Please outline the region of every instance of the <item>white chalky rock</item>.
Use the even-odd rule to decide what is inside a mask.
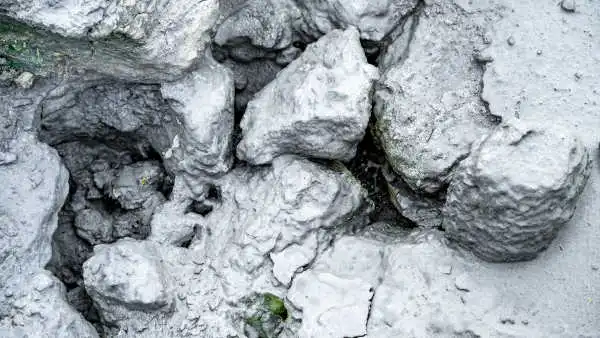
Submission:
[[[373,66],[368,64],[360,44],[358,31],[354,28],[350,28],[345,31],[335,30],[308,47],[301,56],[281,71],[274,80],[261,90],[249,104],[241,123],[243,137],[237,148],[238,157],[253,164],[264,164],[283,154],[295,154],[318,158],[348,160],[354,157],[358,143],[362,140],[370,117],[372,85],[378,77],[378,70]]]

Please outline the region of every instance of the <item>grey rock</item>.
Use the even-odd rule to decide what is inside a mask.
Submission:
[[[79,212],[78,212],[75,218],[74,225],[77,235],[93,245],[110,242],[113,240],[113,222],[111,215],[104,215],[101,211],[93,209],[85,209]]]
[[[20,40],[26,40],[30,46],[36,46],[41,64],[47,68],[53,68],[68,59],[70,69],[90,70],[113,77],[131,81],[150,81],[173,80],[180,76],[198,60],[209,43],[213,28],[217,21],[219,13],[219,0],[188,1],[184,0],[164,0],[149,2],[133,2],[122,0],[106,3],[102,0],[94,0],[83,3],[67,1],[48,2],[35,0],[36,1],[5,1],[2,5],[5,14],[9,17],[43,29],[44,31],[32,28],[14,29],[12,33]]]
[[[177,177],[169,201],[158,207],[151,220],[151,232],[147,240],[163,244],[175,245],[178,246],[186,242],[191,241],[195,234],[196,229],[205,223],[203,216],[195,212],[192,207],[194,202],[194,193],[190,190],[182,177]],[[208,204],[206,208],[211,208]]]
[[[176,135],[179,139],[179,146],[174,140],[171,147],[164,152],[164,157],[178,156],[172,152],[183,151],[180,167],[192,177],[208,174],[222,174],[228,171],[232,164],[232,138],[234,119],[234,86],[233,75],[228,69],[214,61],[211,57],[207,56],[199,68],[176,82],[166,83],[161,86],[161,92],[164,98],[170,100],[170,105],[176,113],[183,126],[181,132]],[[175,149],[181,146],[181,150]]]
[[[483,70],[473,59],[474,50],[483,48],[483,39],[479,21],[489,13],[466,14],[450,2],[435,1],[423,9],[409,43],[408,54],[386,71],[377,87],[375,94],[374,113],[377,131],[386,155],[394,170],[413,190],[429,193],[437,192],[449,182],[454,168],[469,152],[470,145],[494,125],[494,119],[488,113],[480,97]],[[391,53],[405,50],[390,48]],[[399,43],[406,44],[401,35]]]
[[[240,61],[248,61],[258,58],[264,58],[269,51],[283,50],[291,46],[293,39],[293,22],[299,17],[299,13],[292,1],[252,0],[243,4],[221,23],[217,30],[214,41],[218,45],[228,47],[230,56]]]
[[[249,62],[238,62],[230,59],[226,59],[221,62],[234,73],[234,81],[236,89],[235,98],[235,109],[236,113],[240,113],[244,112],[249,101],[262,89],[274,79],[283,66],[273,60],[265,59],[253,60]]]
[[[243,136],[237,148],[238,157],[253,164],[263,164],[272,161],[274,157],[284,154],[295,154],[319,158],[349,160],[355,155],[357,145],[364,135],[369,119],[371,105],[370,96],[373,83],[378,77],[377,69],[367,63],[358,38],[357,29],[351,28],[345,31],[335,30],[308,47],[301,57],[293,62],[279,73],[275,80],[262,89],[248,105],[241,123]]]
[[[371,211],[371,206],[362,187],[347,171],[330,169],[293,156],[282,156],[275,159],[270,167],[236,169],[215,183],[220,191],[221,201],[205,218],[205,229],[192,240],[190,249],[202,252],[215,268],[222,267],[222,274],[228,286],[224,291],[230,299],[241,299],[252,291],[259,292],[268,291],[278,284],[276,278],[270,275],[272,271],[280,277],[297,270],[300,261],[311,261],[317,253],[325,248],[334,234],[354,231],[354,227],[364,224],[365,213]],[[278,264],[272,265],[269,256],[285,255],[285,250],[302,250],[308,256],[282,266]]]
[[[158,254],[149,249],[145,250],[140,250],[135,241],[125,240],[114,246],[99,245],[94,248],[94,254],[84,265],[84,278],[86,290],[94,301],[96,305],[100,307],[106,321],[110,323],[117,319],[109,318],[108,314],[118,315],[119,311],[115,310],[121,307],[132,310],[168,310],[173,301],[174,296],[172,288],[164,273]]]
[[[164,179],[164,173],[158,162],[145,161],[143,162],[137,162],[130,165],[126,165],[116,173],[114,179],[107,184],[104,188],[108,196],[119,202],[122,208],[126,210],[131,210],[138,209],[144,206],[145,202],[157,194],[161,194],[157,191],[160,187]]]
[[[450,185],[444,211],[443,226],[448,236],[471,250],[482,259],[495,262],[507,262],[533,259],[550,244],[560,229],[573,215],[577,200],[583,189],[590,174],[591,162],[588,151],[578,139],[561,130],[546,130],[533,126],[514,124],[504,124],[482,140],[474,145],[472,154],[463,161]]]
[[[8,166],[3,166],[0,172],[0,180],[3,184],[0,194],[0,249],[0,294],[3,294],[7,291],[23,283],[29,273],[36,272],[47,264],[51,257],[51,237],[57,227],[58,212],[68,194],[68,172],[62,164],[56,151],[37,141],[34,135],[21,131],[16,137],[8,142],[8,146],[11,151],[19,154],[18,161]],[[1,295],[0,296],[0,317],[6,313],[7,307],[6,299]]]
[[[65,296],[66,292],[65,288],[60,281],[49,272],[43,270],[31,275],[25,274],[21,277],[27,277],[13,295],[14,299],[9,313],[0,320],[0,333],[5,337],[59,337],[76,338],[80,337],[91,338],[99,337],[94,327],[69,305]]]
[[[310,264],[317,254],[318,244],[317,236],[315,234],[311,234],[307,239],[304,245],[293,244],[281,251],[276,253],[271,253],[270,257],[273,262],[273,274],[278,281],[283,284],[289,286],[294,276],[302,267]]]
[[[445,198],[444,194],[440,194],[436,196],[430,195],[419,194],[410,189],[408,185],[393,173],[387,164],[382,170],[387,183],[390,198],[395,208],[405,217],[419,226],[430,228],[435,228],[441,226],[442,222],[442,212]]]
[[[311,262],[318,253],[328,247],[335,234],[351,232],[365,221],[365,215],[370,209],[365,190],[346,172],[327,168],[296,157],[282,156],[274,160],[272,167],[239,167],[213,182],[216,193],[211,193],[202,203],[210,204],[214,209],[203,216],[189,209],[193,194],[181,178],[177,179],[171,198],[152,219],[152,235],[145,241],[122,240],[113,244],[96,246],[95,256],[83,265],[86,288],[98,307],[107,332],[115,336],[123,336],[127,333],[167,336],[183,336],[187,335],[223,337],[229,335],[243,335],[245,319],[251,316],[248,301],[266,292],[285,298],[286,287],[273,275],[277,269],[294,275],[305,261]],[[293,269],[281,263],[276,267],[268,257],[287,254],[296,248],[306,253],[308,257],[288,263]],[[134,275],[147,264],[151,266],[140,271],[160,271],[160,277],[150,276],[141,283],[127,274],[127,270]],[[291,337],[297,328],[296,322],[288,320],[281,329]],[[161,298],[160,302],[151,297],[145,302],[135,300],[147,294],[153,284],[152,296]],[[110,279],[124,282],[117,287],[108,288]],[[191,241],[189,248],[176,247],[185,239]],[[168,295],[168,302],[163,301],[162,293]]]
[[[341,0],[324,1],[320,0],[301,0],[296,2],[302,11],[303,20],[297,29],[309,36],[317,38],[335,29],[345,29],[351,26],[358,28],[361,39],[377,41],[381,41],[402,22],[403,18],[410,14],[418,4],[418,0],[379,0],[375,1],[363,0],[348,2]]]

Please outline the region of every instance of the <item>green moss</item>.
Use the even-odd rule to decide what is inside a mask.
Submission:
[[[0,15],[0,56],[8,61],[2,65],[0,71],[10,69],[21,71],[29,71],[35,74],[43,74],[53,70],[58,62],[68,57],[67,53],[61,51],[53,50],[47,42],[51,40],[41,30]]]
[[[253,310],[253,314],[245,319],[246,329],[249,327],[253,329],[253,334],[257,334],[259,338],[271,338],[278,337],[283,328],[282,324],[288,317],[288,312],[282,299],[270,293],[261,294],[255,295],[248,299],[248,304]]]
[[[264,303],[266,308],[274,315],[279,317],[285,321],[288,317],[288,313],[286,308],[282,299],[274,295],[269,293],[264,293]]]

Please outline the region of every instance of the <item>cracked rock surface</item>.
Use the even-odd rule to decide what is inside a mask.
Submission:
[[[253,338],[332,337],[579,337],[597,337],[600,330],[600,235],[599,105],[600,71],[600,6],[595,1],[439,0],[351,1],[329,0],[86,0],[0,0],[0,337],[244,337]]]

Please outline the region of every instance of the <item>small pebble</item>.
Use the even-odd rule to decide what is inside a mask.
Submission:
[[[438,271],[443,274],[450,275],[452,272],[452,266],[450,265],[443,265],[439,267],[438,266]]]
[[[20,87],[26,89],[28,89],[32,87],[34,79],[34,75],[32,73],[28,72],[23,72],[14,80],[15,84]]]
[[[536,52],[538,56],[542,55],[542,51],[541,50],[537,50],[537,52]]]
[[[516,42],[514,37],[512,36],[510,36],[507,40],[507,42],[509,46],[513,46]]]
[[[578,72],[574,74],[575,78],[578,80],[580,80],[581,79],[583,75],[580,73]]]
[[[576,7],[575,0],[563,0],[561,3],[561,7],[564,11],[569,12],[574,12]]]
[[[600,269],[597,265],[593,265],[591,266],[592,270],[597,271]]]

